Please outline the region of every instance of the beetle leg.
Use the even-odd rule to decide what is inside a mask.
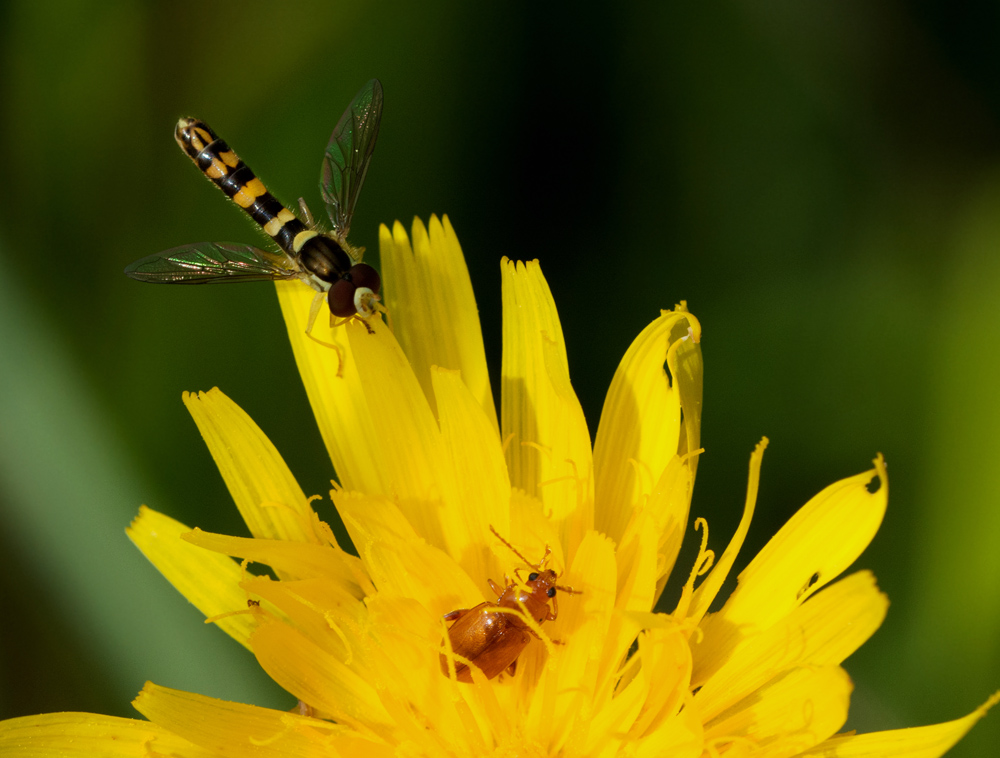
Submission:
[[[553,595],[551,599],[552,607],[549,613],[546,617],[546,620],[553,621],[557,619],[558,615],[558,605],[557,596]]]
[[[515,675],[517,666],[517,658],[510,664],[506,670],[507,674],[512,677]]]
[[[557,645],[564,645],[566,644],[563,640],[549,638],[549,640],[552,644]],[[532,629],[528,628],[524,631],[526,631],[532,635],[541,642],[542,638],[535,632]]]
[[[473,609],[458,609],[450,612],[444,615],[443,618],[446,621],[450,621],[457,620],[468,613]]]
[[[504,592],[504,588],[500,586],[495,582],[491,579],[488,579],[488,583],[492,592],[496,594],[498,598],[502,596]],[[505,575],[505,581],[507,579]]]

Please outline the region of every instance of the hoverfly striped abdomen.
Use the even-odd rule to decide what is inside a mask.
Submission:
[[[205,175],[252,218],[284,250],[290,254],[296,253],[295,240],[301,233],[309,231],[304,223],[271,194],[263,183],[226,143],[216,135],[205,122],[190,118],[181,118],[175,129],[175,138],[179,145]]]

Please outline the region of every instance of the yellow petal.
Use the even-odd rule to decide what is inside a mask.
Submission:
[[[497,429],[456,372],[433,367],[431,371],[434,395],[436,399],[443,447],[456,489],[454,499],[446,500],[440,516],[448,551],[478,584],[483,585],[488,577],[495,576],[496,563],[487,544],[493,539],[488,530],[492,525],[500,534],[510,534],[509,506],[511,490]]]
[[[268,577],[256,577],[245,580],[242,586],[249,593],[260,598],[262,612],[272,612],[283,621],[291,625],[314,643],[354,670],[359,670],[362,662],[361,652],[368,644],[363,639],[367,616],[365,604],[336,584],[322,579],[311,579],[275,582]]]
[[[850,735],[834,737],[801,754],[800,758],[939,758],[955,744],[986,714],[987,710],[1000,701],[1000,693],[996,693],[983,705],[967,716],[950,722],[921,727],[885,731],[859,735]]]
[[[654,626],[639,635],[637,651],[625,666],[625,674],[613,691],[613,700],[602,705],[590,726],[589,741],[579,753],[619,756],[618,746],[635,746],[641,755],[701,756],[701,720],[689,718],[695,710],[690,702],[685,705],[691,668],[690,650],[686,634],[664,614],[650,616]]]
[[[294,696],[339,722],[362,730],[373,729],[377,732],[391,725],[391,720],[381,703],[378,694],[369,682],[345,663],[284,623],[264,621],[258,626],[251,639],[252,649],[262,667],[274,681]],[[355,656],[355,666],[361,656]]]
[[[439,665],[439,649],[443,637],[441,617],[431,613],[417,600],[380,594],[368,601],[374,647],[379,651],[369,657],[366,675],[380,693],[383,704],[397,725],[406,730],[407,737],[416,743],[425,742],[425,755],[442,754],[439,742],[451,742],[451,734],[433,733],[442,730],[450,730],[460,726],[455,707],[461,698],[454,688],[466,688],[466,684],[455,684],[442,674]],[[428,730],[427,723],[434,723],[437,730]]]
[[[643,682],[648,694],[642,712],[630,729],[630,733],[636,737],[648,737],[652,733],[660,730],[663,725],[672,720],[685,702],[689,687],[692,665],[689,645],[685,643],[685,636],[675,624],[649,629],[638,638],[638,652],[641,668],[635,678]],[[665,618],[662,614],[658,614],[659,619]]]
[[[506,450],[512,485],[541,500],[547,515],[561,527],[563,543],[571,555],[587,531],[593,528],[593,466],[589,432],[578,400],[570,383],[562,330],[551,294],[537,261],[515,264],[504,258],[502,262],[503,338],[501,425],[503,439],[513,432],[513,439]]]
[[[510,534],[508,539],[518,550],[521,554],[533,562],[539,560],[547,548],[551,549],[550,567],[558,572],[564,570],[566,562],[562,544],[555,526],[544,514],[544,506],[537,498],[529,496],[520,490],[512,488],[510,498]],[[515,568],[523,567],[524,563],[512,555],[509,550],[498,542],[493,541],[494,555],[500,558],[500,564],[507,574]]]
[[[229,557],[202,549],[184,541],[181,536],[191,531],[189,527],[142,505],[137,517],[126,531],[131,540],[166,578],[177,589],[207,617],[247,608],[247,594],[238,586],[244,574],[241,567]],[[242,613],[227,616],[214,623],[244,646],[249,647],[249,637],[256,623],[251,615]]]
[[[380,227],[380,257],[386,300],[396,336],[430,402],[435,403],[430,370],[435,366],[459,371],[463,382],[496,431],[498,427],[486,362],[479,317],[465,260],[456,235],[447,216],[441,221],[432,214],[427,231],[420,219],[413,219],[413,248],[402,225],[396,221],[391,234],[385,224]]]
[[[695,685],[704,682],[725,660],[735,646],[748,637],[771,626],[846,569],[861,553],[873,537],[882,521],[887,503],[888,486],[884,463],[879,456],[873,469],[829,486],[810,500],[782,527],[739,576],[737,588],[719,612],[706,618],[702,625],[703,635],[701,643],[695,646]],[[877,490],[873,493],[868,487],[877,485]]]
[[[0,721],[0,755],[9,758],[144,758],[154,755],[173,756],[180,758],[207,758],[218,754],[197,747],[181,737],[156,724],[145,721],[92,714],[67,712],[38,715]]]
[[[683,417],[682,426],[683,430],[682,443],[679,449],[680,454],[690,454],[700,449],[700,424],[702,412],[703,388],[703,359],[699,344],[701,331],[700,326],[692,317],[690,338],[675,342],[667,356],[667,365],[675,384],[679,391]],[[674,310],[678,312],[687,312],[687,304],[683,300]],[[692,484],[697,465],[697,457],[692,463]]]
[[[695,463],[687,461],[688,455],[675,457],[667,464],[649,497],[648,505],[643,512],[649,515],[658,538],[658,564],[654,597],[658,599],[673,569],[683,541],[688,521],[695,473]],[[630,531],[636,527],[630,522],[623,537],[623,541],[628,539]]]
[[[246,413],[218,389],[207,392],[183,393],[183,400],[197,425],[244,520],[253,535],[257,537],[306,542],[319,542],[319,538],[313,533],[311,520],[313,512],[303,492],[278,452],[261,430]]]
[[[617,566],[618,585],[616,592],[616,608],[623,611],[651,611],[655,602],[655,584],[657,576],[657,552],[658,546],[657,533],[651,518],[644,513],[638,512],[624,535],[615,554]]]
[[[727,744],[748,741],[757,752],[770,758],[790,758],[831,736],[846,720],[852,683],[846,673],[837,666],[796,669],[760,690],[721,716],[706,724],[704,737],[707,744],[714,744],[717,749]]]
[[[592,530],[582,541],[571,566],[560,579],[582,594],[557,593],[558,618],[542,627],[546,634],[565,643],[554,647],[551,662],[545,662],[545,646],[534,642],[523,655],[525,671],[519,680],[523,702],[530,704],[525,717],[525,730],[547,740],[547,754],[574,754],[577,742],[583,740],[593,713],[593,702],[605,651],[605,641],[615,600],[615,571],[613,542]],[[533,669],[537,664],[544,672],[536,687],[531,687]]]
[[[861,571],[833,584],[791,612],[788,616],[737,648],[729,659],[700,689],[695,699],[705,719],[712,718],[787,669],[808,665],[838,665],[858,648],[877,630],[884,618],[888,607],[888,598],[876,588],[874,577],[870,572]]]
[[[627,611],[651,611],[655,602],[658,556],[657,532],[649,515],[641,510],[635,512],[620,546],[615,552],[617,584],[615,606],[616,613],[612,616],[605,645],[605,661],[600,677],[603,682],[617,675],[618,668],[641,627]]]
[[[361,324],[349,323],[346,328],[352,351],[357,359],[363,390],[372,415],[372,428],[367,432],[378,438],[381,450],[379,461],[396,502],[418,533],[437,547],[444,548],[446,543],[437,509],[438,500],[455,499],[454,480],[449,476],[440,431],[427,400],[405,356],[386,325],[376,323],[372,334]]]
[[[665,755],[674,758],[697,758],[704,754],[703,730],[695,708],[686,708],[679,713],[664,722],[652,733],[640,742],[636,751],[636,758],[660,758]]]
[[[618,367],[606,397],[594,446],[596,512],[595,517],[596,528],[618,542],[635,508],[648,496],[668,462],[677,454],[681,441],[681,395],[664,368],[673,344],[700,329],[697,321],[686,312],[664,311],[661,316],[644,329],[629,348]]]
[[[205,532],[197,528],[182,536],[183,540],[204,549],[265,564],[291,579],[321,577],[338,583],[360,599],[363,595],[358,579],[362,570],[357,558],[331,545],[307,544],[286,541],[235,537]]]
[[[735,533],[722,555],[716,563],[708,576],[693,594],[691,605],[685,615],[694,623],[700,622],[721,588],[742,546],[749,529],[755,507],[759,484],[760,471],[763,454],[769,442],[765,437],[756,447],[751,457],[747,493],[742,517]]]
[[[442,615],[456,609],[472,607],[483,601],[484,587],[477,587],[447,553],[429,544],[416,533],[408,520],[395,504],[382,498],[373,498],[352,493],[335,492],[332,496],[369,576],[378,590],[399,597],[416,598],[436,615]]]
[[[598,709],[586,732],[581,734],[581,748],[578,754],[585,755],[612,756],[619,755],[624,740],[628,738],[628,731],[642,710],[648,693],[642,686],[643,682],[635,678],[608,703]]]
[[[337,345],[337,349],[319,344],[305,334],[309,315],[316,292],[300,281],[290,280],[275,283],[294,356],[323,439],[340,483],[345,489],[385,494],[388,490],[379,464],[380,448],[378,440],[372,433],[372,421],[344,325],[331,328],[329,324],[329,312],[324,305],[313,327],[312,336],[329,344]]]
[[[133,704],[138,711],[157,724],[207,750],[211,750],[213,755],[243,758],[248,755],[327,758],[346,742],[351,745],[357,738],[346,727],[293,713],[230,702],[147,683]],[[375,755],[388,753],[384,744],[364,739],[365,748],[374,750]]]

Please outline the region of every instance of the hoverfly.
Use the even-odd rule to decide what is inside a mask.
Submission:
[[[304,200],[299,200],[304,222],[277,200],[244,162],[203,121],[182,117],[175,128],[175,140],[201,171],[254,220],[274,241],[282,252],[272,252],[245,244],[204,242],[180,246],[137,260],[125,269],[125,274],[134,279],[152,283],[193,284],[293,279],[298,278],[317,291],[306,332],[311,330],[325,292],[332,315],[343,318],[357,315],[366,320],[375,313],[381,282],[377,270],[359,261],[364,249],[350,245],[346,240],[355,206],[377,139],[383,103],[382,85],[374,78],[360,90],[337,123],[325,152],[319,186],[333,227],[329,234],[318,229]]]

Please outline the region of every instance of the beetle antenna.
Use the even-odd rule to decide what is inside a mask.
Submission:
[[[528,566],[540,570],[543,564],[534,564],[524,557],[514,546],[498,533],[496,529],[491,524],[489,527],[492,533],[502,542],[518,557]],[[547,545],[546,548],[545,555],[542,559],[543,563],[550,553],[550,549]]]
[[[583,594],[583,592],[579,590],[576,590],[571,587],[559,585],[553,585],[558,590],[564,592],[568,594]]]

